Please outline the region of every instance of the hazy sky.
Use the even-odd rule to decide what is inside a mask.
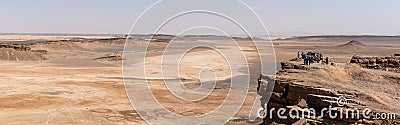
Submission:
[[[271,34],[284,35],[327,35],[331,34],[336,35],[364,34],[377,35],[400,35],[400,0],[242,0],[247,4],[258,14],[267,27]],[[159,0],[0,0],[0,33],[102,33],[118,33],[127,34],[134,21],[144,10]],[[241,10],[231,10],[239,15],[241,14]],[[193,22],[197,22],[208,19],[193,19]],[[203,3],[212,5],[212,3]],[[173,5],[168,8],[174,8]]]

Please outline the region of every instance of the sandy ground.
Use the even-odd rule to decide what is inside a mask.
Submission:
[[[109,42],[36,44],[31,48],[41,50],[49,50],[44,56],[49,60],[37,61],[22,61],[18,62],[5,60],[0,61],[0,88],[1,92],[0,99],[0,120],[2,124],[145,124],[131,104],[126,93],[122,77],[121,61],[105,61],[93,60],[94,58],[103,57],[113,53],[122,51],[124,41],[111,41]],[[161,104],[177,114],[193,116],[209,112],[222,102],[227,92],[226,81],[232,77],[230,73],[233,69],[229,68],[225,59],[215,51],[207,49],[200,49],[194,50],[184,56],[180,65],[179,78],[187,80],[185,86],[192,89],[199,87],[199,74],[206,65],[216,72],[217,80],[217,89],[208,97],[203,100],[195,102],[189,102],[180,100],[168,92],[160,80],[161,74],[159,61],[161,57],[163,43],[157,43],[151,48],[146,62],[149,67],[146,72],[150,79],[148,83],[151,87],[153,92]],[[321,52],[336,62],[348,62],[352,56],[357,54],[367,56],[387,56],[400,51],[400,44],[369,44],[363,47],[336,47],[345,43],[320,42],[277,41],[275,46],[277,61],[286,61],[296,57],[297,51],[316,51]],[[246,118],[254,99],[255,94],[253,91],[246,99],[244,106],[234,118],[232,124],[249,124],[240,120]],[[241,44],[250,64],[258,62],[258,60],[254,60],[258,55],[253,46],[246,41]],[[260,73],[257,65],[251,65],[251,91],[256,89],[256,80]],[[11,36],[5,40],[58,39],[60,37],[39,37],[25,36],[21,37]],[[373,94],[374,89],[366,89],[367,93]],[[138,43],[137,47],[141,47],[146,44]],[[220,45],[221,48],[229,48],[229,46]]]
[[[137,122],[139,118],[127,100],[122,80],[101,78],[105,76],[117,76],[120,72],[120,68],[114,67],[82,68],[75,68],[59,67],[46,63],[28,63],[13,63],[1,64],[1,84],[2,93],[0,97],[1,116],[0,118],[3,124],[99,124],[130,123]]]
[[[94,58],[106,56],[112,53],[122,51],[124,41],[114,41],[110,43],[90,42],[92,43],[66,43],[36,44],[31,46],[33,50],[45,50],[50,51],[43,56],[47,56],[47,60],[39,61],[15,61],[5,60],[1,61],[0,77],[2,77],[1,81],[0,109],[1,107],[0,120],[5,124],[144,124],[145,122],[141,119],[132,106],[125,91],[124,84],[122,78],[122,68],[121,61],[105,61],[93,60]],[[208,113],[220,105],[224,100],[229,88],[229,80],[231,77],[231,70],[239,70],[240,68],[230,70],[224,57],[216,51],[208,49],[194,49],[186,54],[181,61],[179,73],[180,77],[189,81],[185,86],[194,89],[200,85],[199,74],[203,69],[203,67],[208,67],[216,72],[218,89],[214,91],[211,95],[203,100],[196,102],[181,101],[168,92],[165,88],[160,80],[150,80],[160,78],[160,69],[161,51],[156,47],[164,46],[156,44],[153,50],[149,51],[149,56],[146,60],[148,68],[146,70],[148,74],[149,84],[162,105],[178,114],[183,115],[196,115]],[[256,86],[253,84],[251,96],[249,96],[245,105],[237,117],[242,118],[246,117],[252,105],[255,90]],[[254,59],[257,53],[248,42],[242,44],[242,49],[246,50],[244,53],[249,60]],[[257,78],[254,75],[253,82]]]

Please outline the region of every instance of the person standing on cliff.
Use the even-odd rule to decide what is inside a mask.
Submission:
[[[305,60],[305,65],[310,65],[310,59],[311,58],[307,57],[303,60]]]
[[[325,61],[328,66],[329,63],[329,59],[330,58],[326,57]]]
[[[298,50],[297,55],[297,59],[301,58],[300,57],[300,52]]]

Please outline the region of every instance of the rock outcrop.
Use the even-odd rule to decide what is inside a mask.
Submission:
[[[366,102],[370,100],[362,100],[362,97],[367,96],[362,92],[358,92],[355,88],[343,89],[339,87],[342,85],[334,85],[337,84],[342,84],[337,82],[342,80],[333,81],[333,78],[323,76],[311,75],[312,73],[320,74],[332,68],[337,72],[341,72],[336,66],[322,65],[320,67],[312,68],[298,64],[295,62],[282,62],[282,70],[277,74],[273,91],[267,92],[272,95],[269,100],[266,112],[268,114],[266,118],[264,118],[264,124],[270,124],[274,123],[281,124],[292,124],[296,123],[307,124],[352,124],[356,123],[361,124],[381,124],[386,123],[395,124],[399,124],[400,120],[376,120],[364,118],[362,116],[359,118],[343,118],[339,117],[331,118],[330,114],[335,112],[339,116],[343,116],[350,115],[346,112],[339,112],[340,108],[345,111],[350,110],[357,109],[361,112],[368,107],[375,111],[374,107],[370,107]],[[278,118],[277,114],[280,108],[286,111],[282,116],[286,116],[287,119]],[[261,75],[259,82],[266,82],[269,80],[262,80],[266,78]],[[335,111],[323,110],[330,107],[339,110]],[[290,110],[295,112],[291,114],[297,117],[291,118],[289,115]],[[344,100],[346,101],[345,105],[340,105],[339,101]],[[376,112],[369,114],[372,118]],[[347,78],[346,74],[343,75],[343,82],[345,78]],[[325,85],[324,81],[332,85]],[[305,113],[296,114],[296,112],[304,112]],[[333,76],[338,74],[332,72]],[[354,74],[349,71],[349,75]],[[373,97],[364,97],[368,99]],[[353,67],[345,67],[351,69]],[[309,79],[314,80],[316,81],[310,81]],[[268,84],[266,83],[258,83],[261,84]],[[316,109],[314,111],[309,109]]]
[[[112,53],[106,56],[93,59],[93,60],[108,61],[119,61],[123,60],[122,57],[122,53],[116,52],[117,53]]]
[[[47,59],[43,56],[48,52],[45,50],[32,50],[30,46],[29,45],[21,44],[0,44],[0,60],[15,61],[34,61],[45,60]]]
[[[353,95],[349,94],[341,94],[335,91],[329,89],[319,88],[317,87],[300,85],[295,83],[294,80],[288,79],[277,78],[275,82],[275,86],[270,98],[267,109],[269,115],[272,111],[272,117],[267,116],[264,120],[265,124],[270,124],[274,122],[285,124],[292,124],[296,122],[301,119],[306,119],[308,123],[318,124],[320,123],[345,124],[356,123],[354,122],[361,121],[358,123],[362,123],[362,119],[348,119],[344,120],[334,119],[329,119],[329,111],[320,111],[324,108],[334,107],[337,108],[347,108],[345,107],[339,107],[336,103],[338,98],[344,96],[348,99],[351,99]],[[312,108],[318,110],[314,112],[310,111],[306,111],[306,114],[298,114],[301,115],[297,118],[291,118],[288,111],[292,110],[296,110],[296,112],[301,112],[301,111],[310,109]],[[281,119],[277,116],[279,108],[283,108],[287,111],[284,115],[289,119]],[[362,107],[361,103],[353,102],[352,105],[356,105],[352,108],[358,107]],[[311,117],[313,116],[324,116],[320,119]],[[367,120],[364,120],[364,123],[367,123]],[[310,118],[308,114],[312,114]],[[324,114],[319,114],[322,112]]]
[[[363,67],[366,68],[382,69],[390,71],[399,72],[400,72],[400,57],[393,56],[391,57],[367,57],[357,56],[353,56],[351,60],[350,59],[350,63],[354,63],[358,64]]]
[[[0,48],[9,48],[19,51],[28,51],[32,49],[26,45],[21,44],[23,45],[15,44],[0,44]]]

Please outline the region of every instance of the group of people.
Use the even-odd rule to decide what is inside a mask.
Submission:
[[[327,57],[326,56],[325,60],[323,58],[322,54],[320,53],[315,53],[309,52],[306,54],[305,55],[302,51],[301,55],[299,51],[298,54],[298,58],[302,57],[300,58],[304,59],[304,65],[310,65],[310,63],[314,61],[318,61],[324,60],[324,61],[321,61],[324,63],[322,64],[327,64],[328,66],[329,62],[329,58]],[[318,60],[315,60],[316,59]]]
[[[311,59],[312,58],[306,57],[304,59],[304,65],[310,65]],[[325,61],[322,62],[325,63],[327,65],[329,65],[329,58],[327,57],[326,56]]]

